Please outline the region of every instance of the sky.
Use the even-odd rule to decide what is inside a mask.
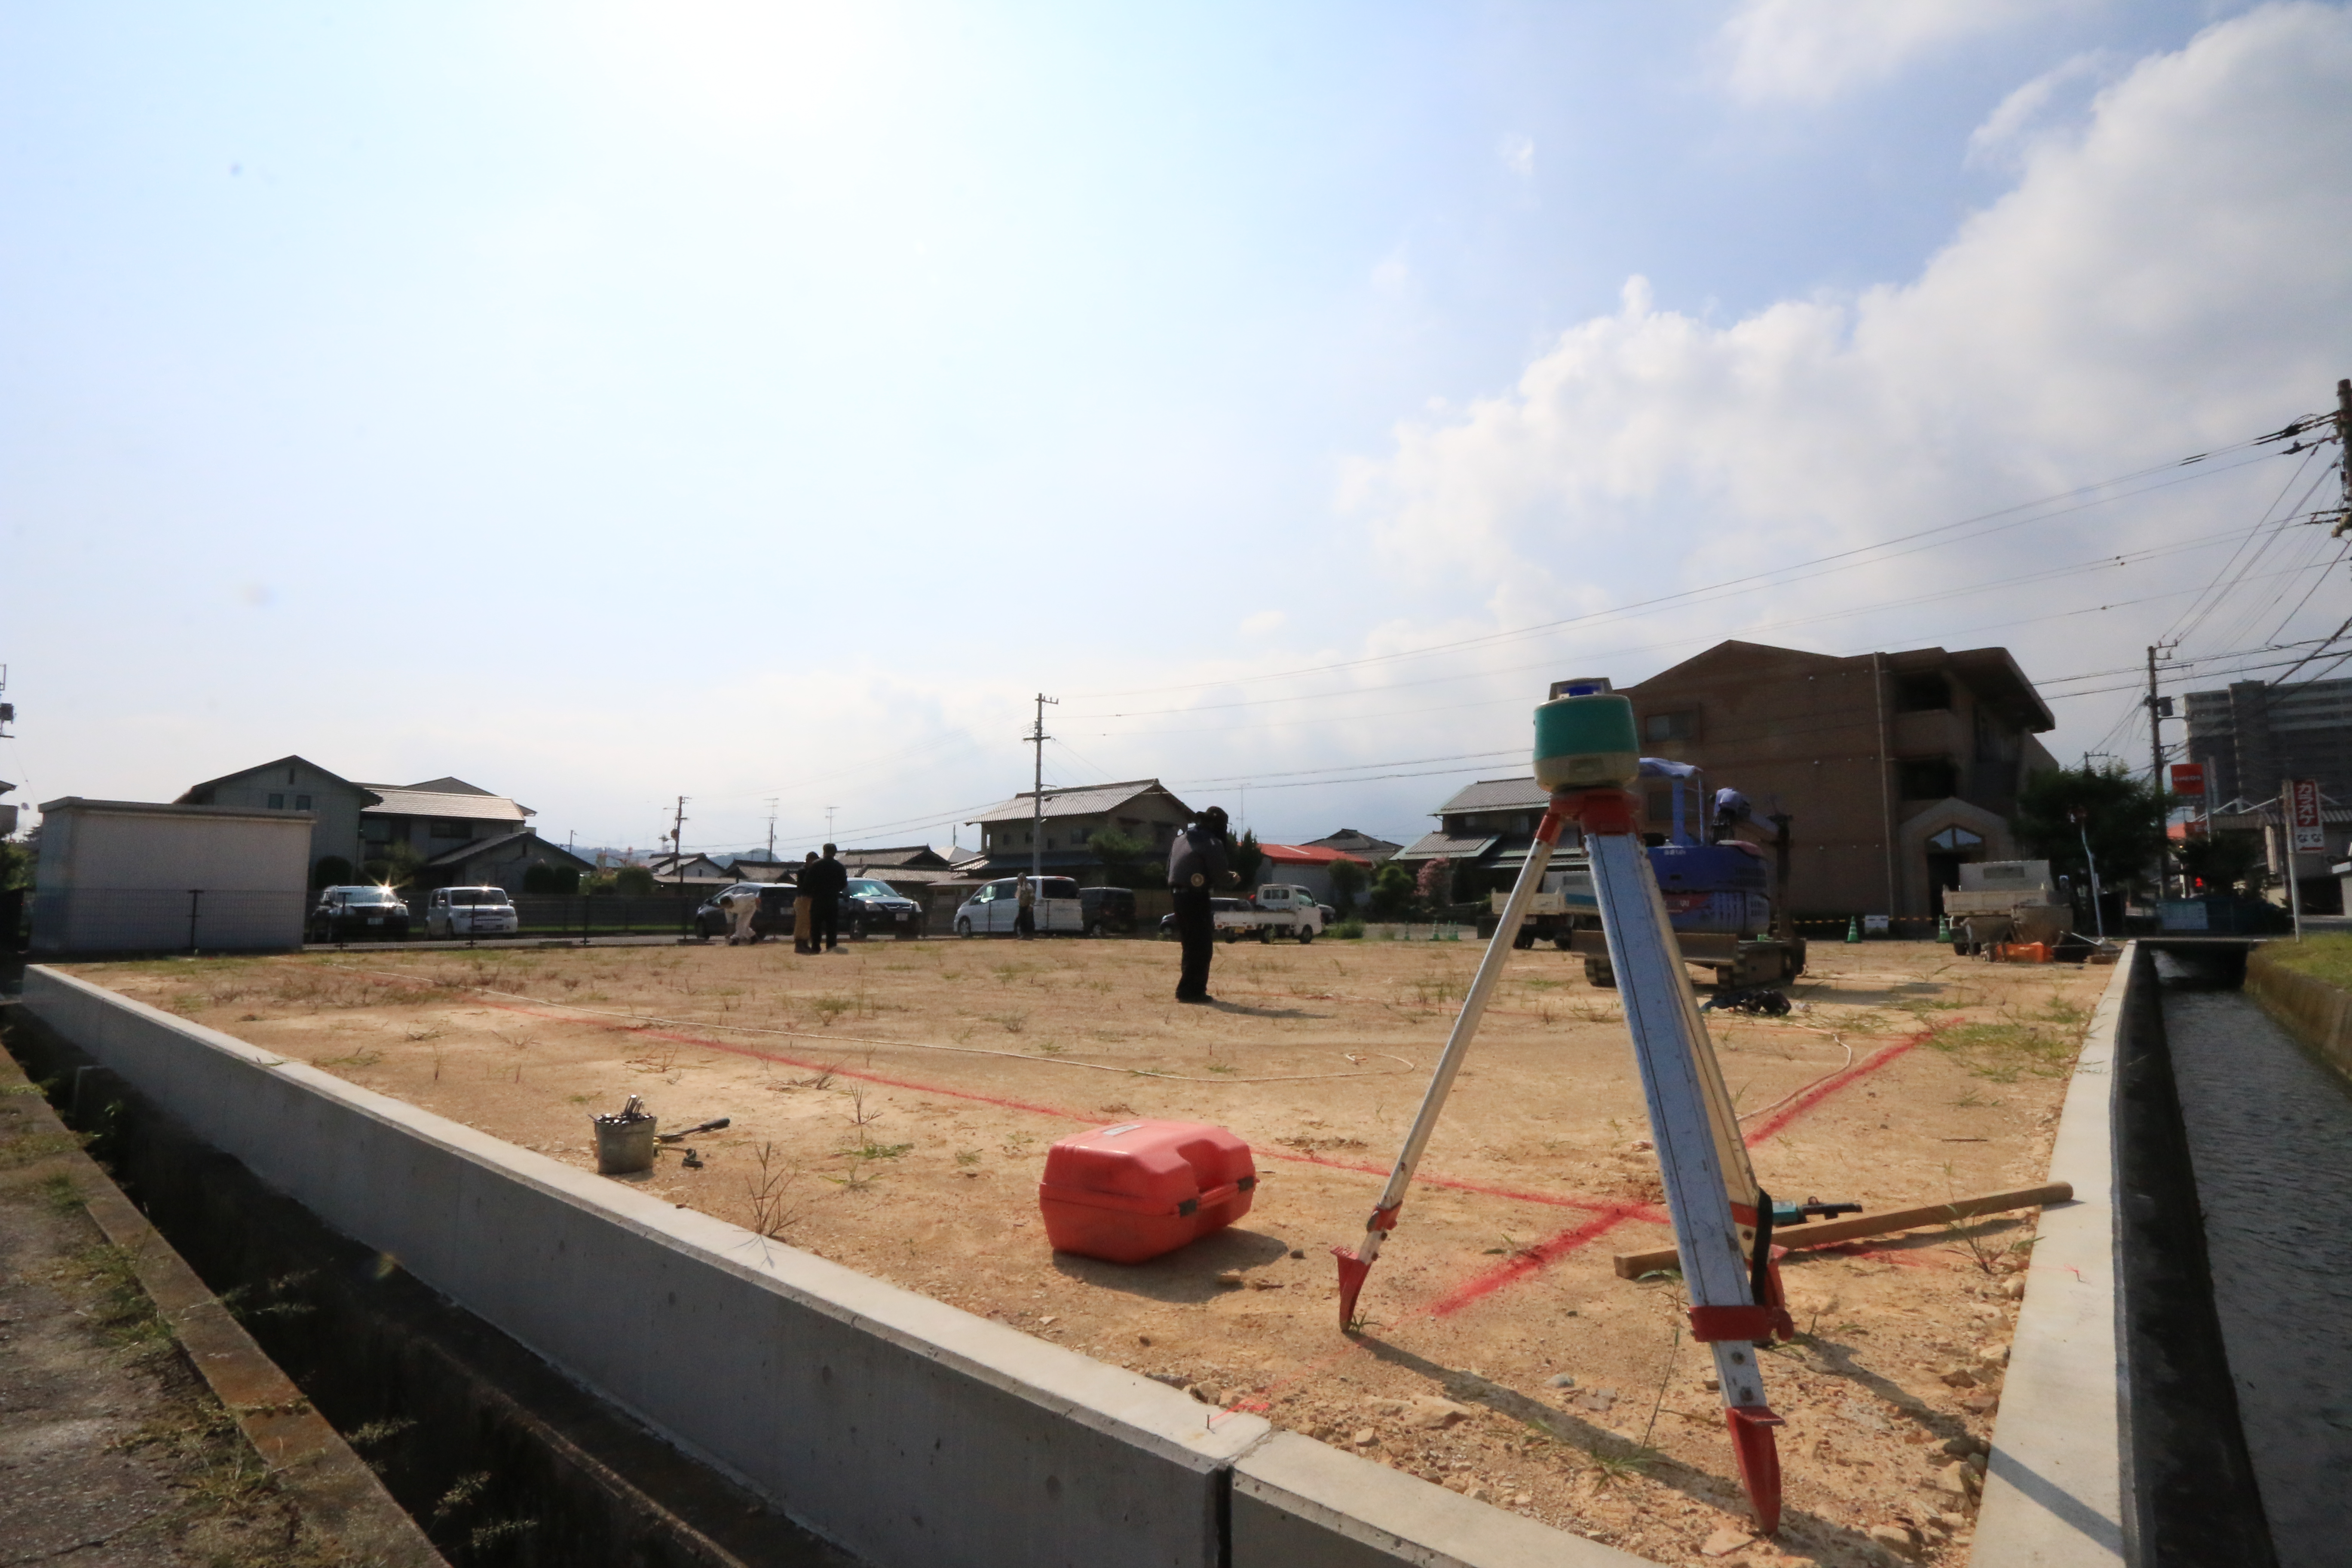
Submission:
[[[2290,519],[2336,500],[2333,456],[2247,443],[2332,405],[2352,342],[2352,8],[2103,0],[1667,0],[1661,4],[999,5],[641,3],[46,6],[4,0],[0,43],[0,658],[19,717],[0,757],[16,798],[169,799],[194,784],[294,752],[351,779],[398,784],[453,773],[528,804],[550,838],[650,847],[684,795],[689,848],[877,844],[974,842],[960,816],[1029,785],[1034,695],[1045,693],[1049,785],[1152,776],[1282,842],[1351,826],[1406,840],[1460,783],[1522,772],[1529,709],[1561,675],[1643,679],[1728,636],[1826,652],[2008,646],[2060,717],[2050,749],[2147,762],[2134,674],[2161,643],[2169,691],[2280,669],[2352,614],[2344,542]]]

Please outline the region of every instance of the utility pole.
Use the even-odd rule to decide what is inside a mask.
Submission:
[[[774,847],[776,814],[779,802],[777,797],[771,797],[767,802],[769,808],[767,850],[767,860],[772,863],[775,860]]]
[[[829,805],[825,809],[827,817],[826,841],[830,843],[834,841],[834,830],[836,807]]]
[[[1058,705],[1058,700],[1040,693],[1035,696],[1036,716],[1032,734],[1024,738],[1034,747],[1034,763],[1033,775],[1033,830],[1030,837],[1032,886],[1035,889],[1042,876],[1043,812],[1042,777],[1042,746],[1049,738],[1043,730],[1043,708],[1048,704]]]
[[[2337,387],[2338,409],[2334,420],[2339,451],[2338,463],[2342,491],[2341,515],[2331,533],[2339,537],[2352,528],[2352,379],[2339,379]]]
[[[684,894],[684,864],[682,840],[683,809],[687,797],[678,796],[677,802],[672,836],[675,879],[678,894],[682,898]]]
[[[2161,799],[2166,793],[2163,777],[2163,751],[2160,730],[2161,719],[2171,716],[2172,700],[2159,696],[2157,668],[2158,647],[2152,645],[2147,648],[2147,693],[2146,700],[2150,728],[2151,761],[2151,786]],[[2170,874],[2170,858],[2168,847],[2159,845],[2157,861],[2158,882],[2160,895],[2168,889]],[[2168,810],[2164,816],[2168,826]]]

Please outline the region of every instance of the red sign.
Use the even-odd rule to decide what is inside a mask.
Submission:
[[[2172,792],[2178,795],[2201,800],[2205,796],[2207,784],[2204,764],[2197,763],[2173,763],[2170,770]]]
[[[2283,795],[2289,804],[2289,820],[2292,831],[2292,847],[2298,852],[2320,852],[2326,848],[2319,782],[2315,779],[2287,780],[2283,788]]]

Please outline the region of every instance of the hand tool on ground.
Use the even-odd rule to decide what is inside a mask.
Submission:
[[[698,1133],[727,1129],[730,1125],[731,1118],[722,1117],[674,1131],[657,1134],[656,1141],[665,1144],[678,1142]]]
[[[1738,1466],[1760,1529],[1769,1535],[1780,1522],[1780,1482],[1773,1428],[1782,1423],[1766,1404],[1756,1345],[1793,1334],[1770,1255],[1776,1205],[1758,1184],[1638,827],[1636,802],[1625,788],[1640,773],[1631,702],[1595,680],[1564,683],[1564,692],[1536,712],[1536,776],[1551,801],[1360,1247],[1338,1249],[1343,1329],[1351,1325],[1370,1266],[1396,1224],[1407,1188],[1465,1056],[1553,846],[1568,820],[1581,826],[1606,943],[1639,1070],[1686,1289],[1692,1335],[1711,1350]]]

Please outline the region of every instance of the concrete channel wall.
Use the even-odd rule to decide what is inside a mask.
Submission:
[[[2352,1079],[2352,994],[2278,963],[2271,949],[2280,944],[2265,943],[2248,955],[2244,988],[2274,1020],[2317,1055],[2337,1074]]]
[[[1978,1568],[2081,1568],[2125,1562],[2123,1493],[2126,1447],[2122,1397],[2126,1371],[2118,1331],[2119,1293],[2114,1132],[2117,1058],[2131,989],[2145,973],[2127,946],[2095,1012],[2063,1105],[2047,1179],[2072,1183],[2074,1199],[2042,1210],[2003,1389],[1971,1560]]]
[[[802,1525],[880,1568],[1068,1568],[1165,1564],[1170,1568],[1632,1568],[1637,1558],[1496,1510],[1240,1415],[1217,1415],[1173,1389],[499,1141],[48,968],[26,972],[25,1007],[161,1110],[344,1234],[373,1248],[684,1449],[749,1486]]]

